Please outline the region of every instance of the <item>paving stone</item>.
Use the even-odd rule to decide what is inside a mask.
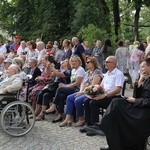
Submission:
[[[79,130],[81,128],[74,127],[74,122],[71,127],[59,127],[59,123],[54,123],[56,124],[51,123],[51,119],[52,121],[56,115],[47,115],[45,120],[43,121],[37,121],[35,124],[34,128],[26,135],[22,137],[17,138],[11,137],[4,133],[3,132],[0,127],[0,150],[98,150],[103,146],[107,146],[106,138],[103,136],[98,136],[89,137],[84,134],[86,133],[80,133]],[[133,90],[129,89],[128,86],[125,92],[126,97],[127,96],[131,96]],[[147,149],[150,150],[150,148]]]

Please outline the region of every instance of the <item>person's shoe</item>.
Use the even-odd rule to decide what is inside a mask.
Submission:
[[[62,117],[56,120],[55,119],[51,121],[53,122],[51,123],[56,123],[62,121]]]
[[[96,134],[95,133],[87,132],[86,135],[89,136],[95,136]]]
[[[97,134],[98,135],[105,136],[105,133],[102,131],[98,125],[94,125],[92,126],[86,126],[85,129],[86,130],[91,133]]]
[[[78,121],[75,125],[75,127],[84,126],[85,125],[85,121]]]
[[[72,122],[71,121],[67,121],[65,122],[61,122],[63,123],[59,124],[60,127],[71,126],[72,124]]]
[[[35,118],[35,121],[41,121],[45,119],[45,116],[39,116]]]
[[[99,149],[101,150],[111,150],[109,147],[103,148],[103,147]]]
[[[51,114],[55,114],[56,112],[56,110],[55,110],[51,112],[46,112],[48,111],[44,110],[41,112],[44,113],[46,115]]]
[[[82,133],[86,133],[88,131],[85,130],[85,126],[80,129],[78,130]]]

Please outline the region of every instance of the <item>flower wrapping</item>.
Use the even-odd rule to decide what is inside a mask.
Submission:
[[[85,93],[87,97],[91,99],[95,97],[95,95],[100,94],[104,94],[104,89],[102,85],[91,85],[87,87],[84,89],[84,95]]]

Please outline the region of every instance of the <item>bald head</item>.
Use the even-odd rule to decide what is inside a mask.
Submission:
[[[113,63],[115,66],[116,68],[117,62],[117,58],[114,56],[109,56],[108,58],[107,56],[107,61],[113,62]]]

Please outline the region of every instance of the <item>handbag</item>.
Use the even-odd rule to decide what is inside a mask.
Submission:
[[[47,89],[48,87],[48,90],[52,92],[53,92],[54,90],[55,92],[58,87],[59,82],[58,84],[58,82],[54,82],[49,84],[48,83]]]

